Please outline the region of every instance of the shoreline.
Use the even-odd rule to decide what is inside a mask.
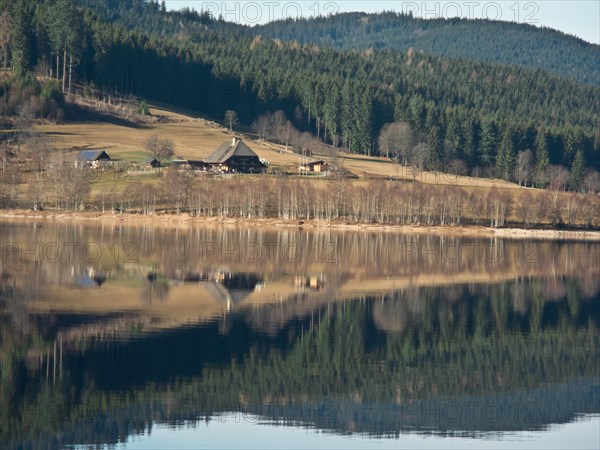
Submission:
[[[293,228],[317,230],[376,232],[388,232],[404,234],[421,234],[455,237],[494,237],[510,239],[558,240],[600,241],[600,231],[506,228],[494,228],[482,226],[450,226],[402,225],[370,223],[356,223],[345,221],[327,221],[311,219],[247,218],[197,217],[187,213],[173,214],[161,214],[149,216],[127,213],[71,212],[16,210],[0,210],[0,221],[23,222],[41,221],[82,223],[93,224],[106,223],[115,225],[140,226],[150,226],[158,228],[187,228],[197,226],[208,226],[278,228]]]

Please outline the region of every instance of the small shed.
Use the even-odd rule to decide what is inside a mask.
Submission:
[[[160,161],[158,159],[155,158],[145,161],[145,164],[144,164],[146,168],[158,168],[162,167],[162,165]]]
[[[326,171],[328,166],[326,162],[322,160],[318,160],[320,161],[315,161],[301,164],[300,167],[300,172],[308,172],[319,173],[324,172]]]

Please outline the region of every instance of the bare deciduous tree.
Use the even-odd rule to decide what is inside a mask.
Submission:
[[[164,139],[159,138],[159,136],[155,134],[146,140],[145,144],[145,148],[151,153],[153,157],[159,160],[165,159],[173,156],[174,152],[174,145],[171,140],[166,138]]]
[[[252,125],[252,129],[257,133],[260,140],[265,139],[269,131],[270,126],[270,122],[268,116],[262,115],[253,121]]]
[[[494,187],[489,193],[487,198],[488,208],[488,214],[490,221],[490,227],[503,227],[511,209],[512,199],[508,192],[499,190]]]
[[[385,153],[387,158],[391,156],[397,161],[403,164],[407,164],[414,141],[414,135],[408,123],[404,122],[395,122],[384,125],[380,133],[379,140],[379,148],[381,153]]]
[[[517,214],[519,218],[522,222],[524,227],[528,227],[531,225],[534,214],[534,204],[532,195],[528,192],[523,192],[519,197],[517,205]]]
[[[410,163],[421,171],[424,169],[425,164],[428,160],[430,155],[429,154],[429,147],[425,142],[420,142],[412,149],[410,159]]]
[[[521,152],[517,156],[517,162],[515,166],[515,178],[520,186],[521,185],[527,186],[528,183],[532,181],[533,169],[533,155],[531,150],[526,150]]]
[[[229,127],[229,131],[232,132],[232,126],[239,123],[239,121],[238,115],[235,111],[231,110],[227,110],[224,117],[226,122],[227,123]]]
[[[597,170],[589,169],[586,173],[583,181],[583,185],[584,191],[591,194],[600,192],[600,174]]]
[[[550,166],[549,176],[550,178],[550,189],[557,191],[562,190],[562,191],[566,190],[570,175],[570,171],[564,166],[559,165],[557,166]]]

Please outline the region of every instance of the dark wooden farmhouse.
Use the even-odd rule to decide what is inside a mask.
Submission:
[[[85,166],[95,168],[99,167],[101,164],[106,163],[112,162],[112,160],[106,151],[100,150],[86,150],[80,152],[76,158],[75,163],[75,167],[81,167]]]
[[[266,171],[267,167],[266,163],[262,161],[256,153],[240,140],[233,138],[232,142],[223,143],[218,149],[204,160],[205,165],[217,170],[224,172],[247,173],[262,173]]]

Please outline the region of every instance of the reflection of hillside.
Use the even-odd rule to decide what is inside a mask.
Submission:
[[[223,317],[233,310],[245,311],[249,321],[264,332],[269,327],[271,334],[290,320],[309,317],[331,304],[366,297],[387,298],[387,301],[374,301],[372,311],[375,325],[381,330],[392,331],[402,329],[404,323],[416,321],[423,306],[422,292],[428,289],[441,288],[449,301],[454,301],[474,292],[484,296],[491,295],[487,283],[504,281],[503,276],[479,278],[452,276],[418,276],[410,278],[394,278],[363,280],[349,277],[327,279],[327,283],[319,290],[296,284],[297,277],[285,276],[260,278],[253,274],[228,274],[225,282],[204,281],[191,283],[150,282],[141,278],[132,284],[114,278],[100,288],[77,289],[67,286],[51,286],[22,305],[30,313],[41,314],[52,313],[98,314],[98,328],[103,316],[121,315],[139,331],[148,332],[200,323],[218,316]],[[531,300],[534,296],[550,301],[562,298],[575,289],[579,298],[595,297],[600,290],[600,279],[587,276],[580,279],[558,278],[519,278],[506,282],[506,292],[502,294],[512,311],[524,314],[531,308]],[[113,331],[114,325],[109,321],[106,328]]]
[[[3,255],[0,268],[0,406],[6,413],[0,417],[0,441],[11,447],[44,447],[49,435],[59,440],[55,444],[116,442],[156,421],[209,420],[221,412],[271,407],[274,412],[261,415],[278,423],[294,420],[299,424],[332,431],[393,435],[409,430],[439,434],[465,431],[471,433],[534,429],[571,420],[577,413],[599,413],[600,245],[585,243],[535,243],[536,260],[520,258],[531,250],[528,242],[460,240],[381,234],[308,232],[296,230],[268,231],[198,229],[158,233],[144,228],[90,227],[45,224],[42,228],[0,224],[5,242],[26,242],[31,250],[36,242],[75,240],[98,242],[105,256],[93,264],[76,255],[69,262],[32,261],[29,255]],[[335,244],[337,263],[308,253],[292,262],[279,254],[250,262],[231,254],[206,254],[206,243],[218,243],[230,250],[249,243],[264,245],[270,242],[311,248]],[[528,422],[514,413],[490,424],[481,410],[472,410],[473,419],[452,421],[414,411],[444,410],[449,405],[489,401],[506,408],[517,401],[528,415],[531,402],[541,412]],[[448,255],[451,241],[475,248],[491,242],[507,256],[494,263],[477,250],[452,263]],[[290,417],[279,408],[292,404],[326,406],[309,417]],[[132,241],[138,246],[137,262],[114,261],[110,247],[123,249]],[[100,287],[93,280],[97,274],[107,277]]]
[[[246,313],[233,314],[225,332],[216,319],[201,326],[194,326],[117,341],[98,337],[70,344],[59,329],[71,326],[75,318],[56,316],[43,333],[47,336],[64,336],[43,358],[21,359],[22,351],[14,347],[5,355],[0,386],[0,406],[18,421],[0,418],[0,440],[33,448],[32,441],[59,426],[62,440],[57,444],[112,442],[143,430],[150,421],[178,422],[212,417],[228,410],[261,415],[265,420],[314,427],[344,433],[353,432],[392,437],[404,432],[479,434],[500,431],[532,430],[572,420],[576,414],[600,412],[598,352],[598,298],[588,301],[563,299],[539,305],[535,300],[525,314],[511,310],[508,287],[494,286],[489,301],[475,292],[452,301],[443,297],[443,290],[431,289],[420,293],[421,306],[417,309],[413,299],[407,298],[407,307],[413,314],[398,331],[381,333],[372,326],[377,319],[372,309],[379,301],[354,301],[331,306],[311,319],[290,321],[267,337],[257,332]],[[403,303],[403,298],[382,298],[383,304]],[[10,335],[2,335],[3,343],[11,340]]]

